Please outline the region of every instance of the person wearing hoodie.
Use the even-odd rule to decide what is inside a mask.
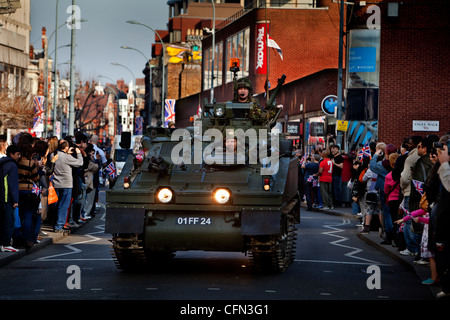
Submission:
[[[2,181],[0,184],[0,252],[18,252],[18,249],[11,246],[11,242],[13,234],[15,221],[14,214],[14,210],[18,207],[19,199],[19,183],[17,162],[18,163],[21,156],[20,149],[15,145],[10,145],[6,151],[6,157],[2,157],[0,160],[0,177]]]

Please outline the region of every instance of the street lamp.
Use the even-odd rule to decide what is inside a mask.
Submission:
[[[122,50],[123,49],[133,50],[138,52],[145,58],[146,62],[146,68],[148,65],[149,70],[150,80],[149,79],[150,83],[149,104],[149,107],[147,111],[148,116],[147,117],[148,124],[150,127],[151,123],[151,112],[152,96],[152,92],[153,88],[152,83],[152,67],[149,60],[144,53],[137,49],[132,47],[126,46],[121,46]]]
[[[215,60],[215,7],[214,0],[211,0],[212,7],[213,11],[213,17],[212,36],[212,59],[211,63],[212,65],[211,72],[212,70],[211,85],[211,98],[210,96],[211,101],[209,102],[213,103],[214,97],[214,72],[215,64],[214,66]]]
[[[77,6],[76,5],[76,0],[72,0],[72,17],[73,17],[71,25],[71,48],[70,71],[70,92],[69,109],[69,113],[68,134],[73,136],[74,134],[75,110],[74,111],[75,88],[75,71],[74,67],[75,59],[75,36],[76,22],[83,22],[87,20],[76,20],[75,17],[77,16],[76,11]]]
[[[57,30],[67,24],[66,22],[58,26],[56,21],[56,25],[55,29],[49,37],[45,47],[44,50],[45,50],[44,55],[45,55],[44,76],[44,98],[45,96],[44,105],[45,114],[44,127],[45,135],[47,138],[48,130],[48,76],[48,61],[49,59],[48,48],[52,38],[55,34],[57,38]],[[57,47],[56,37],[55,40],[55,54],[54,69],[56,74],[56,58],[57,53],[56,45]],[[54,111],[55,109],[55,103],[54,105]],[[52,128],[55,129],[55,126]]]
[[[114,62],[112,62],[111,65],[118,66],[120,66],[126,69],[130,72],[132,76],[134,81],[137,81],[135,80],[136,78],[133,73],[129,68],[124,65]]]
[[[344,1],[342,0],[340,2],[340,14],[339,37],[339,42],[338,65],[338,85],[337,94],[338,98],[337,105],[337,110],[336,119],[337,121],[341,120],[342,116],[343,84],[343,29]],[[336,139],[337,144],[341,146],[342,150],[342,131],[336,130]]]
[[[112,62],[111,65],[118,66],[120,66],[128,70],[131,74],[134,80],[134,83],[136,83],[136,78],[133,73],[129,68],[124,65],[114,62]],[[134,105],[136,109],[136,100],[135,98]],[[119,99],[118,101],[118,112],[119,110]]]
[[[164,43],[158,32],[152,28],[147,25],[144,24],[133,20],[129,20],[125,22],[132,24],[141,25],[153,31],[158,37],[162,45],[162,78],[161,103],[161,117],[162,125],[164,124],[165,116],[165,107],[164,109],[165,101],[165,52],[165,48]]]
[[[107,76],[99,75],[99,77],[105,78],[109,80],[114,84],[115,88],[106,84],[105,83],[105,88],[110,88],[114,90],[114,93],[117,106],[116,111],[116,120],[115,118],[116,123],[116,127],[115,134],[119,135],[119,116],[120,118],[119,109],[119,98],[118,93],[119,95],[119,90],[117,87],[117,86],[113,80]]]
[[[143,52],[135,48],[127,46],[121,46],[122,49],[127,49],[136,51],[140,53],[145,59],[147,63],[149,63],[149,59],[147,58]]]

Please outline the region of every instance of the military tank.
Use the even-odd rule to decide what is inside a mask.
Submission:
[[[124,270],[130,270],[146,268],[174,257],[177,251],[193,250],[239,252],[246,254],[255,270],[279,273],[285,271],[294,260],[296,240],[296,224],[300,222],[300,206],[297,185],[297,160],[292,153],[292,144],[283,134],[274,132],[273,128],[281,110],[275,107],[275,97],[285,80],[283,74],[261,114],[254,116],[255,103],[204,103],[201,116],[192,127],[182,129],[150,127],[141,140],[143,150],[137,155],[130,155],[113,188],[106,191],[106,209],[105,232],[112,235],[113,252],[117,267]],[[233,152],[219,152],[224,140],[221,135],[232,138],[238,144]],[[126,137],[122,137],[122,148],[127,148]],[[250,136],[256,132],[256,140]],[[240,133],[244,133],[245,139],[241,139]]]

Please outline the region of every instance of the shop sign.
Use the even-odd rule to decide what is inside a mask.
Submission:
[[[300,135],[300,122],[288,122],[287,124],[286,131],[288,134],[297,136]]]
[[[267,53],[266,45],[267,43],[266,38],[268,30],[265,29],[269,26],[265,23],[257,23],[256,26],[256,63],[255,74],[267,74],[267,58],[266,51]]]

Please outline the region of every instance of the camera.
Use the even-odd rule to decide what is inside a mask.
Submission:
[[[436,148],[434,149],[439,148],[443,148],[443,143],[439,142],[433,142],[433,148]]]
[[[433,148],[432,153],[437,154],[436,149],[443,149],[444,147],[444,143],[440,142],[433,142]],[[446,143],[447,147],[448,155],[450,155],[450,138]]]
[[[440,142],[433,142],[433,148],[435,153],[436,151],[436,149],[443,149],[444,147],[444,143]],[[450,139],[448,139],[446,144],[447,146],[447,152],[449,156],[450,154]]]
[[[42,157],[41,157],[39,153],[35,153],[32,157],[32,160],[37,160],[37,161],[41,160]]]

